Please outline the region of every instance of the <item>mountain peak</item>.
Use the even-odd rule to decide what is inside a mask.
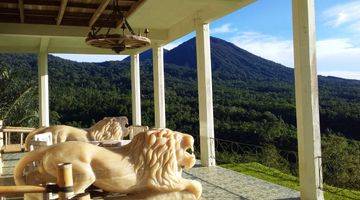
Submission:
[[[236,46],[234,44],[219,38],[211,37],[210,39],[212,68],[215,73],[219,73],[227,78],[229,73],[234,74],[234,77],[238,74],[246,79],[258,78],[262,80],[267,80],[271,79],[282,80],[288,82],[293,80],[292,69],[269,60],[264,59]],[[170,50],[164,49],[164,58],[165,64],[174,64],[174,65],[192,68],[196,68],[197,64],[196,55],[196,37],[190,39]],[[151,49],[142,53],[140,56],[140,61],[152,60],[152,54]],[[129,57],[123,60],[128,63],[130,59]]]

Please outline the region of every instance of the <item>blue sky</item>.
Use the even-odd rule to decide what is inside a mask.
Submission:
[[[291,0],[259,0],[254,3],[242,9],[211,23],[211,35],[228,41],[255,54],[282,64],[289,67],[293,67],[292,29]],[[336,76],[355,79],[360,79],[360,0],[316,0],[317,51],[318,69],[319,74]],[[104,56],[86,55],[65,55],[57,54],[57,56],[73,60],[85,62],[101,62],[107,60],[122,60],[122,56]],[[165,48],[169,49],[173,48],[194,36],[194,34],[190,34],[169,44]]]

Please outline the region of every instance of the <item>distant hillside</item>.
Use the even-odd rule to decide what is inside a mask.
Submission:
[[[293,70],[282,65],[269,60],[264,59],[238,47],[231,43],[211,36],[211,48],[212,66],[214,73],[219,73],[219,75],[225,75],[225,77],[213,77],[216,78],[224,78],[232,80],[240,77],[247,80],[268,80],[270,79],[286,81],[288,82],[293,80],[292,74]],[[164,49],[164,53],[165,63],[173,64],[196,69],[196,50],[195,37],[170,50]],[[152,60],[152,53],[150,49],[140,55],[141,61]],[[236,77],[232,78],[228,75],[236,73]],[[128,63],[130,61],[129,57],[123,60]]]
[[[294,77],[292,69],[254,55],[226,41],[216,38],[211,38],[213,74],[215,130],[217,137],[252,143],[265,143],[270,142],[279,146],[295,148],[296,144],[294,93]],[[119,62],[87,63],[80,63],[49,56],[50,97],[51,117],[52,123],[61,123],[82,126],[87,126],[105,116],[125,115],[131,118],[130,64],[128,58]],[[165,66],[167,127],[192,133],[198,133],[197,87],[195,41],[192,39],[169,51],[165,51]],[[324,134],[335,133],[351,139],[360,140],[360,81],[320,76],[321,129]],[[9,117],[14,124],[30,123],[29,120],[14,120],[22,113],[34,113],[37,108],[36,56],[29,54],[0,54],[0,71],[8,70],[11,80],[0,82],[1,90],[0,101],[4,107],[17,97],[29,87],[33,88],[29,94],[30,101],[26,103],[26,112],[19,104],[17,111],[20,114]],[[153,125],[153,112],[152,71],[151,52],[148,51],[141,55],[141,78],[143,122],[148,125]]]
[[[255,94],[262,93],[262,96],[270,95],[273,98],[279,98],[279,103],[286,99],[286,102],[293,104],[294,100],[294,76],[293,69],[260,57],[246,51],[229,42],[217,38],[211,37],[211,52],[214,86],[216,88],[223,86],[227,88],[236,88],[241,91],[245,89],[251,91]],[[359,112],[360,86],[360,81],[356,80],[351,80],[334,77],[329,77],[319,76],[319,84],[321,111],[321,117],[322,131],[331,130],[344,133],[351,138],[355,138],[360,139],[360,116]],[[195,37],[169,51],[165,50],[164,55],[166,64],[173,64],[187,68],[196,69],[196,50]],[[288,123],[295,125],[295,119],[294,112],[289,110],[289,112],[283,110],[274,112],[279,115]],[[145,51],[140,57],[143,62],[150,62],[152,58],[151,51]],[[176,77],[181,77],[180,74]],[[276,110],[278,108],[271,108]]]
[[[275,80],[288,81],[292,80],[290,76],[292,72],[292,70],[279,64],[273,62],[262,58],[250,53],[249,52],[238,47],[233,44],[217,38],[211,37],[211,47],[212,67],[215,73],[219,73],[219,75],[225,75],[225,79],[235,80],[239,78],[243,80],[267,80],[271,79]],[[181,66],[188,66],[196,68],[196,49],[195,38],[194,38],[185,42],[167,53],[165,57],[166,58],[166,62],[175,64]],[[235,73],[237,76],[232,78],[230,75]],[[222,78],[221,76],[216,78]]]

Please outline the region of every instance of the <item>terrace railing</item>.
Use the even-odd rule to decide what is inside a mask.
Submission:
[[[339,165],[335,163],[333,163],[325,157],[322,157],[322,166],[323,174],[322,181],[325,183],[321,189],[324,191],[335,194],[342,197],[346,197],[348,199],[355,199],[360,200],[360,157],[356,160],[343,162]]]
[[[256,145],[215,138],[215,142],[216,160],[218,164],[237,163],[241,163],[256,162],[264,165],[270,167],[275,168],[285,173],[290,173],[295,176],[298,175],[298,159],[297,152],[295,151],[284,150],[276,148],[274,145]]]
[[[32,131],[36,129],[35,128],[27,127],[19,127],[7,126],[3,126],[3,123],[0,119],[0,144],[1,152],[16,152],[23,151],[24,149],[24,144],[25,134],[27,134]]]
[[[215,138],[211,138],[215,143],[216,161],[218,165],[227,164],[239,164],[255,162],[278,170],[286,174],[290,174],[298,178],[298,156],[297,151],[293,151],[280,149],[273,145],[256,145]],[[320,177],[324,184],[321,190],[338,195],[341,199],[360,199],[360,158],[351,162],[347,161],[341,162],[334,166],[334,161],[323,155],[325,157],[318,158],[323,170],[323,177]],[[199,156],[199,137],[195,135],[195,153]]]

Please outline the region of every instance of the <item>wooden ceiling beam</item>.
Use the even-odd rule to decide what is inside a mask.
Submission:
[[[125,18],[127,18],[137,10],[145,1],[146,0],[139,0],[135,2],[127,12],[125,12]],[[121,27],[124,22],[123,19],[121,20],[116,23],[116,27],[117,29]]]
[[[1,22],[10,23],[19,23],[18,14],[13,16],[9,15],[6,15],[0,14],[0,24]]]
[[[65,11],[68,1],[69,0],[61,0],[61,3],[57,19],[56,25],[60,25],[64,15]]]
[[[92,27],[100,16],[101,16],[102,13],[106,8],[110,2],[112,0],[103,0],[100,5],[94,13],[92,17],[89,22],[89,27]]]
[[[54,24],[57,22],[53,20],[56,19],[58,15],[58,11],[48,10],[28,10],[24,9],[24,14],[26,17],[25,23],[46,24]],[[89,18],[94,14],[88,13],[67,12],[62,18],[61,25],[66,25],[81,26],[88,27]],[[0,22],[18,23],[20,19],[19,14],[19,10],[14,8],[0,8]],[[100,18],[96,22],[94,25],[104,27],[110,27],[114,28],[115,26],[114,22],[109,20],[109,15],[103,13]]]
[[[17,36],[40,37],[44,36],[55,37],[66,37],[85,38],[87,33],[88,33],[88,27],[66,26],[47,25],[41,24],[29,24],[23,23],[25,24],[15,23],[0,23],[0,27],[2,27],[0,30],[0,36]],[[1,20],[3,18],[0,18],[0,22]]]
[[[24,15],[24,1],[22,0],[18,0],[18,4],[20,16],[20,19],[21,23],[24,23],[25,16]]]
[[[19,9],[11,8],[0,8],[0,14],[7,15],[5,14],[9,14],[13,15],[14,14],[19,15]]]
[[[46,0],[27,0],[23,3],[25,3],[25,5],[34,5],[53,6],[60,6],[58,5],[62,2],[59,0],[50,0],[52,1]],[[78,8],[97,9],[99,5],[99,4],[90,3],[74,2],[69,1],[67,4],[67,7],[70,8]],[[133,5],[136,1],[137,0],[128,0],[124,1],[120,1],[119,3],[121,12],[122,11],[126,11],[130,9],[132,4]],[[1,4],[9,4],[7,3],[14,4],[18,5],[18,0],[1,0],[0,3]],[[109,5],[106,9],[111,10],[113,6]]]

